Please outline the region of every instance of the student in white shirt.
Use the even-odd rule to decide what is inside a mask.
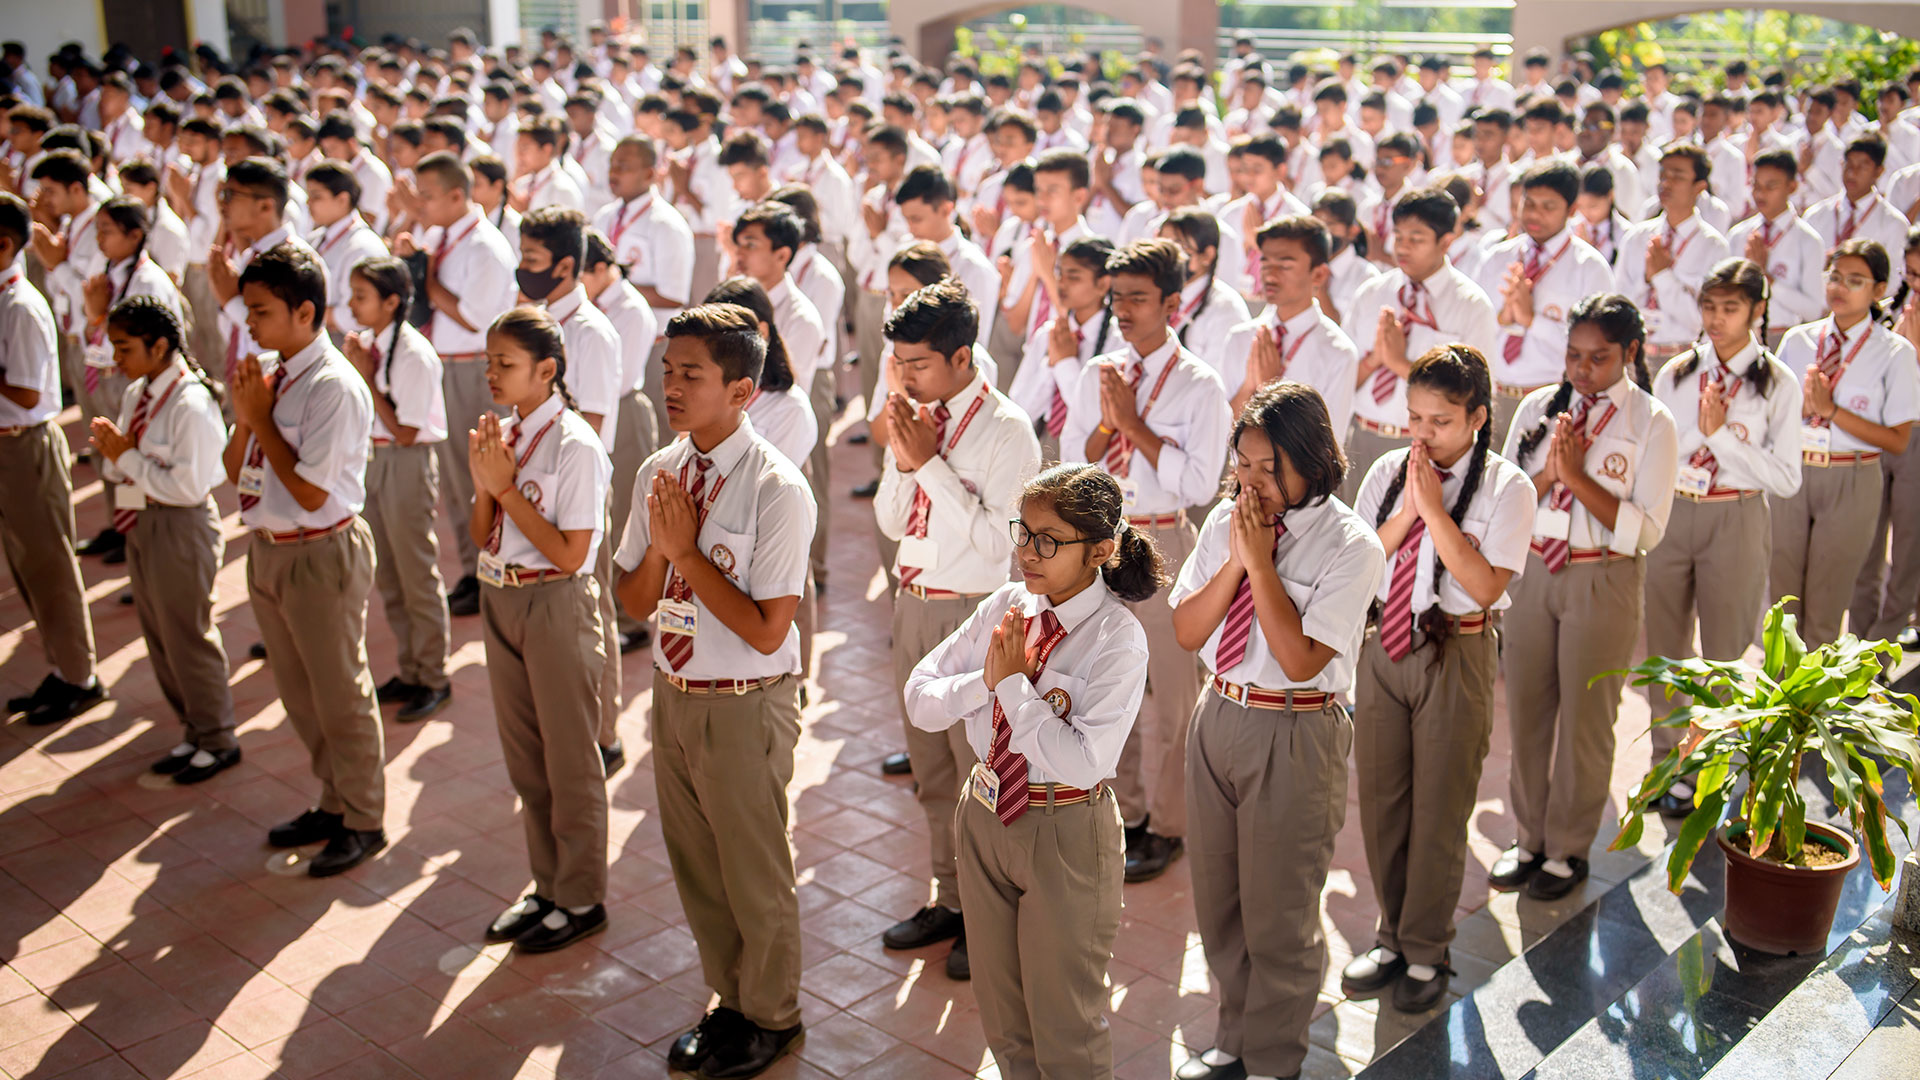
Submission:
[[[369,222],[376,232],[385,233],[388,216],[388,198],[393,186],[393,177],[388,165],[369,151],[361,141],[352,119],[344,113],[336,112],[324,116],[316,133],[320,148],[327,158],[346,164],[358,180],[360,189],[358,201],[363,201],[369,210]]]
[[[719,144],[713,132],[721,110],[721,98],[704,88],[692,88],[683,94],[683,109],[669,111],[664,132],[673,151],[667,159],[667,183],[673,204],[685,217],[695,237],[691,292],[702,296],[722,275],[715,233],[721,223],[734,221],[740,211],[727,171],[719,165]]]
[[[1241,179],[1246,188],[1245,193],[1221,206],[1217,214],[1229,225],[1240,242],[1238,257],[1228,252],[1221,270],[1231,284],[1250,300],[1257,300],[1260,294],[1259,267],[1260,252],[1254,239],[1264,223],[1281,216],[1308,213],[1305,204],[1288,191],[1287,147],[1276,135],[1259,135],[1238,147]]]
[[[280,162],[266,158],[249,158],[229,164],[220,186],[221,219],[227,244],[224,250],[217,248],[208,255],[208,276],[212,292],[218,304],[225,341],[225,369],[229,386],[239,362],[260,350],[247,319],[247,308],[241,293],[239,277],[255,257],[283,243],[305,251],[312,250],[286,221],[291,187]],[[228,405],[237,404],[237,396]]]
[[[1144,530],[1171,560],[1184,560],[1193,547],[1196,529],[1185,511],[1215,498],[1223,471],[1230,416],[1225,389],[1217,373],[1179,343],[1169,329],[1187,273],[1185,253],[1173,242],[1156,238],[1127,245],[1109,258],[1110,302],[1123,344],[1087,365],[1072,397],[1061,442],[1065,460],[1100,462],[1120,481],[1130,527]],[[1177,642],[1170,609],[1157,599],[1134,606],[1150,642],[1151,719],[1122,758],[1117,788],[1123,819],[1129,828],[1128,881],[1152,880],[1183,852],[1186,827],[1185,759],[1187,727],[1200,687],[1190,648]],[[1157,782],[1150,793],[1143,778],[1148,755],[1158,764]]]
[[[1060,440],[1068,415],[1068,406],[1086,364],[1106,352],[1109,339],[1114,335],[1112,310],[1106,304],[1109,280],[1104,265],[1115,249],[1104,237],[1082,237],[1056,254],[1044,238],[1036,238],[1034,250],[1050,268],[1040,280],[1051,282],[1055,315],[1025,342],[1025,351],[1007,392],[1010,399],[1034,420],[1044,463],[1060,460]]]
[[[1232,495],[1215,505],[1169,596],[1179,646],[1197,651],[1210,676],[1193,718],[1186,782],[1193,815],[1192,883],[1198,926],[1209,968],[1222,989],[1212,1046],[1179,1068],[1177,1076],[1205,1078],[1294,1075],[1308,1052],[1307,1032],[1327,960],[1318,902],[1345,813],[1348,757],[1354,724],[1334,696],[1352,685],[1369,607],[1381,579],[1383,552],[1373,529],[1335,496],[1346,463],[1319,395],[1301,383],[1282,382],[1265,387],[1241,410],[1230,435],[1234,459]]]
[[[660,450],[642,469],[647,499],[636,501],[619,556],[621,602],[635,617],[659,616],[654,655],[652,762],[668,855],[708,980],[722,1003],[668,1049],[670,1068],[750,1076],[764,1070],[800,1037],[801,934],[784,792],[792,776],[799,730],[797,609],[803,589],[817,509],[797,468],[755,432],[743,410],[755,389],[765,350],[752,311],[719,304],[688,309],[668,324],[664,370],[668,422],[687,436]]]
[[[1920,602],[1920,533],[1920,518],[1915,512],[1920,506],[1920,452],[1910,438],[1907,448],[1899,454],[1882,454],[1883,490],[1880,515],[1866,561],[1855,586],[1850,615],[1858,636],[1870,639],[1894,639],[1913,623],[1915,604]],[[1898,335],[1920,349],[1920,228],[1909,229],[1904,255],[1907,273],[1901,288],[1882,307]]]
[[[551,206],[585,210],[586,199],[574,176],[562,166],[561,160],[567,140],[564,121],[554,117],[521,128],[517,136],[515,151],[515,177],[508,193],[508,204],[523,215]]]
[[[886,300],[887,261],[907,241],[908,230],[894,193],[906,172],[908,143],[905,130],[888,124],[868,131],[861,152],[867,168],[859,219],[848,242],[848,260],[856,275],[851,284],[857,286],[852,303],[851,318],[858,358],[863,396],[871,403],[881,380],[885,350],[882,330]],[[884,448],[878,439],[871,440],[870,451],[878,467]],[[877,480],[857,492],[877,489]]]
[[[1476,272],[1476,280],[1489,297],[1500,297],[1501,353],[1490,358],[1497,388],[1492,428],[1493,438],[1501,441],[1519,402],[1536,389],[1558,383],[1565,368],[1567,317],[1574,305],[1586,297],[1611,290],[1613,269],[1598,251],[1575,235],[1571,222],[1581,183],[1578,169],[1562,159],[1549,158],[1530,167],[1517,181],[1522,194],[1519,212],[1522,234],[1492,247]]]
[[[370,530],[361,516],[373,407],[366,383],[333,347],[321,327],[326,300],[325,264],[306,246],[286,241],[251,259],[240,277],[240,301],[265,357],[249,353],[238,365],[230,390],[236,423],[223,456],[227,477],[239,490],[241,524],[252,532],[247,576],[250,598],[281,699],[311,757],[321,788],[318,806],[269,831],[268,842],[282,849],[326,842],[306,866],[309,876],[332,876],[360,864],[386,845],[383,735],[364,643],[367,597],[373,585],[374,546]]]
[[[571,145],[566,152],[568,159],[587,177],[587,184],[582,191],[582,209],[591,215],[612,199],[608,184],[608,161],[614,141],[601,131],[598,119],[598,110],[601,99],[598,93],[591,91],[568,98],[565,108]]]
[[[480,546],[486,659],[507,771],[521,802],[534,891],[495,918],[484,935],[488,942],[513,941],[516,951],[551,952],[607,928],[608,807],[602,753],[597,743],[604,644],[598,581],[591,571],[602,543],[611,464],[592,426],[578,414],[564,384],[566,342],[551,312],[524,306],[499,317],[488,332],[488,377],[496,404],[513,409],[510,422],[487,412],[467,435],[469,467],[477,494],[467,528]]]
[[[884,429],[888,448],[874,512],[881,532],[898,545],[893,569],[900,586],[893,605],[894,677],[903,688],[916,663],[965,621],[979,601],[1006,582],[1012,548],[1005,523],[1015,513],[1021,481],[1035,471],[1041,458],[1031,419],[996,390],[974,359],[978,338],[977,311],[963,285],[951,277],[913,292],[890,316],[886,329],[902,390],[888,396]],[[888,948],[912,949],[956,938],[946,969],[955,979],[968,977],[966,940],[954,870],[951,822],[973,756],[962,732],[929,732],[907,723],[906,734],[918,801],[929,819],[934,901],[884,934]]]
[[[1122,600],[1147,600],[1166,583],[1159,551],[1126,524],[1117,483],[1096,465],[1056,465],[1028,483],[1010,510],[1020,582],[1001,584],[911,670],[904,691],[906,714],[917,729],[939,733],[959,729],[975,762],[952,828],[972,950],[983,966],[977,989],[987,1042],[1000,1068],[1011,1074],[1111,1077],[1114,1053],[1104,1014],[1108,1004],[1104,978],[1121,913],[1123,837],[1110,784],[1143,696],[1148,658],[1146,635]]]
[[[1350,308],[1361,287],[1382,271],[1364,255],[1366,241],[1364,231],[1358,223],[1357,203],[1349,193],[1329,188],[1313,199],[1312,214],[1328,231],[1331,240],[1330,275],[1315,291],[1326,316],[1339,322]],[[1341,422],[1336,409],[1335,422]]]
[[[173,281],[148,254],[149,217],[145,207],[132,197],[118,196],[101,205],[94,216],[93,231],[101,259],[101,271],[84,283],[82,293],[83,309],[76,320],[85,364],[81,395],[88,408],[97,416],[118,416],[128,383],[114,362],[106,330],[107,315],[112,307],[124,299],[145,295],[161,300],[185,323],[185,303]]]
[[[440,360],[429,341],[405,320],[413,296],[412,276],[404,261],[380,254],[354,265],[347,275],[352,321],[365,329],[347,334],[343,353],[371,390],[374,412],[367,476],[367,521],[375,541],[375,579],[397,647],[398,672],[375,691],[380,704],[401,704],[396,719],[404,723],[420,722],[445,708],[452,699],[447,670],[450,630],[444,583],[438,571],[438,543],[434,526],[439,491],[438,444],[449,437]]]
[[[1528,396],[1516,414],[1502,455],[1528,472],[1538,498],[1530,557],[1505,621],[1503,649],[1513,747],[1511,793],[1518,838],[1493,866],[1489,881],[1499,889],[1525,889],[1535,899],[1555,900],[1576,889],[1588,874],[1587,857],[1605,809],[1613,766],[1614,728],[1627,666],[1641,630],[1644,557],[1665,535],[1677,468],[1675,419],[1650,392],[1642,351],[1645,334],[1638,310],[1622,295],[1604,294],[1583,300],[1571,313],[1564,382]]]
[[[309,210],[316,228],[308,241],[328,267],[329,299],[325,322],[328,330],[338,338],[366,328],[353,318],[349,298],[351,293],[350,270],[366,259],[388,255],[387,245],[368,227],[357,210],[361,188],[352,171],[339,161],[323,161],[310,169],[305,179]]]
[[[1258,237],[1262,253],[1260,276],[1266,306],[1260,315],[1229,329],[1223,382],[1229,389],[1231,407],[1241,408],[1263,387],[1280,379],[1305,383],[1318,391],[1336,430],[1346,431],[1351,418],[1358,354],[1348,336],[1325,311],[1319,298],[1330,271],[1328,260],[1331,239],[1324,225],[1315,218],[1291,214],[1266,223]]]
[[[148,210],[148,235],[146,249],[153,259],[174,281],[177,286],[183,286],[190,256],[186,225],[161,196],[160,175],[149,161],[134,161],[120,167],[119,174],[121,188],[124,193],[140,201]]]
[[[1375,947],[1357,956],[1342,972],[1342,988],[1359,994],[1392,988],[1391,1003],[1399,1012],[1422,1013],[1435,1006],[1447,988],[1449,951],[1465,868],[1467,827],[1491,733],[1499,649],[1493,618],[1511,604],[1506,590],[1526,566],[1536,504],[1531,484],[1521,469],[1492,451],[1493,387],[1487,361],[1467,346],[1437,346],[1415,361],[1408,378],[1411,444],[1377,460],[1363,482],[1356,513],[1374,524],[1383,548],[1390,551],[1357,673],[1355,751],[1362,835],[1380,914]]]
[[[977,245],[961,233],[956,225],[954,191],[946,176],[933,166],[918,166],[906,173],[894,195],[911,239],[934,243],[947,258],[954,276],[965,286],[976,304],[980,341],[990,340],[998,308],[997,299],[1001,283],[1000,273]]]
[[[1227,349],[1232,328],[1248,320],[1248,309],[1240,294],[1217,275],[1223,242],[1219,220],[1209,211],[1192,206],[1180,208],[1168,215],[1158,231],[1159,238],[1179,244],[1188,261],[1188,278],[1170,325],[1183,346],[1209,364],[1224,379],[1232,362]]]
[[[1848,240],[1857,238],[1873,240],[1886,252],[1903,251],[1908,223],[1906,217],[1883,197],[1875,187],[1884,170],[1888,146],[1879,135],[1870,133],[1855,138],[1846,145],[1841,177],[1841,191],[1832,197],[1808,208],[1805,216],[1831,252]],[[1891,268],[1890,289],[1898,287],[1904,276],[1904,261],[1896,261]]]
[[[1661,212],[1629,230],[1614,265],[1616,290],[1632,299],[1644,314],[1647,337],[1646,363],[1658,365],[1690,346],[1700,333],[1698,290],[1708,270],[1728,254],[1726,239],[1697,214],[1697,203],[1710,178],[1711,166],[1704,150],[1691,143],[1676,143],[1661,154],[1656,193]]]
[[[38,183],[34,203],[43,215],[50,213],[56,229],[44,226],[33,234],[34,253],[45,273],[44,288],[58,322],[62,373],[70,387],[78,391],[83,421],[118,407],[118,390],[104,400],[100,392],[102,369],[87,379],[83,342],[86,285],[104,270],[106,263],[98,242],[99,208],[112,194],[97,183],[87,159],[78,150],[54,149],[33,167],[32,178]]]
[[[1889,254],[1874,240],[1857,238],[1842,242],[1826,260],[1826,297],[1831,316],[1790,330],[1781,344],[1780,358],[1790,371],[1803,372],[1802,485],[1798,494],[1772,502],[1771,599],[1797,595],[1801,634],[1810,649],[1836,640],[1873,537],[1882,498],[1881,455],[1905,452],[1915,420],[1920,420],[1920,369],[1911,343],[1876,320],[1876,305],[1885,297],[1891,272]]]
[[[9,700],[6,714],[26,713],[28,724],[49,725],[63,722],[104,701],[108,694],[96,675],[94,635],[76,554],[70,454],[66,438],[54,421],[61,408],[61,376],[54,316],[43,295],[27,281],[23,251],[34,225],[26,202],[10,192],[0,192],[0,432],[0,472],[10,481],[0,488],[0,536],[11,569],[35,624],[51,671],[32,694]]]
[[[473,179],[472,199],[507,242],[513,260],[517,262],[519,255],[519,227],[523,216],[511,206],[508,199],[509,185],[507,166],[500,158],[490,154],[474,157],[468,163]]]
[[[1727,233],[1727,243],[1732,252],[1759,266],[1768,278],[1766,322],[1761,339],[1769,349],[1777,348],[1789,329],[1818,319],[1826,310],[1826,284],[1821,278],[1821,267],[1826,261],[1827,244],[1793,208],[1793,196],[1798,187],[1799,166],[1787,150],[1770,150],[1754,159],[1752,193],[1753,215]]]
[[[1645,584],[1647,653],[1654,656],[1691,656],[1696,621],[1703,657],[1720,661],[1737,661],[1751,642],[1766,604],[1770,501],[1789,499],[1799,490],[1802,472],[1798,430],[1802,394],[1798,378],[1757,339],[1770,295],[1765,273],[1757,263],[1738,257],[1721,261],[1703,281],[1700,298],[1704,340],[1668,363],[1654,378],[1653,393],[1675,418],[1679,467],[1674,500],[1664,538],[1648,555]],[[1679,818],[1694,810],[1693,787],[1681,778],[1655,804],[1663,815]],[[1686,728],[1656,724],[1651,731],[1651,762],[1657,768],[1682,741]],[[1687,699],[1669,700],[1664,690],[1649,686],[1647,697],[1654,717],[1664,716]]]

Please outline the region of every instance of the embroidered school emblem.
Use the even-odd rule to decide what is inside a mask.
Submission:
[[[1770,270],[1770,275],[1776,279],[1780,279],[1786,274],[1787,268],[1785,263],[1780,263],[1772,266]]]
[[[1856,396],[1849,404],[1849,410],[1858,413],[1862,413],[1868,410],[1870,403],[1868,398],[1864,396]]]
[[[1606,455],[1602,465],[1602,475],[1608,478],[1621,481],[1625,480],[1628,463],[1624,453],[1613,452]]]
[[[523,497],[537,510],[543,510],[543,496],[538,483],[532,480],[526,480],[521,483],[519,490]]]
[[[1563,321],[1564,313],[1560,307],[1556,305],[1548,305],[1543,312],[1544,317],[1550,321]]]
[[[717,568],[730,576],[734,573],[735,557],[728,547],[722,544],[716,544],[712,549],[710,555],[712,561]]]
[[[1043,696],[1057,718],[1063,718],[1069,713],[1072,703],[1070,695],[1064,689],[1056,687],[1047,691]]]
[[[1727,425],[1736,438],[1743,442],[1750,442],[1748,430],[1744,424],[1737,422],[1729,421]]]

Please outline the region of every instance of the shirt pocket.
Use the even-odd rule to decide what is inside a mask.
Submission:
[[[1598,481],[1605,491],[1625,500],[1631,491],[1637,471],[1640,445],[1626,438],[1602,435],[1589,446],[1586,456],[1586,472]]]
[[[747,592],[755,535],[749,532],[736,532],[709,525],[702,533],[702,554],[717,568],[731,579],[737,588]]]
[[[1050,671],[1042,673],[1036,685],[1038,696],[1050,709],[1055,718],[1069,722],[1076,713],[1084,709],[1087,683],[1085,679],[1063,673],[1057,674]]]
[[[515,485],[520,494],[548,521],[556,521],[558,512],[558,474],[553,471],[546,471],[522,469],[516,474]]]

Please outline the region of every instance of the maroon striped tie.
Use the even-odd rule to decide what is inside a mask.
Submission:
[[[678,671],[690,660],[694,652],[694,636],[690,634],[661,633],[660,642],[663,654],[672,670]],[[708,507],[702,499],[706,486],[707,474],[713,464],[710,458],[696,454],[692,459],[695,469],[693,481],[687,492],[696,509],[696,537],[707,515]],[[692,595],[690,584],[681,576],[677,568],[672,568],[667,588],[667,598],[677,601],[687,601]]]
[[[1243,577],[1231,602],[1223,624],[1220,641],[1216,649],[1215,664],[1216,674],[1229,670],[1240,663],[1245,657],[1255,617],[1255,610],[1249,579]],[[1272,521],[1274,532],[1274,549],[1277,553],[1278,540],[1288,531],[1277,515]]]
[[[992,739],[987,765],[1000,779],[995,811],[1004,826],[1009,826],[1028,810],[1031,796],[1028,778],[1028,764],[1024,755],[1011,751],[1011,727],[997,695],[993,700]],[[1039,657],[1039,666],[1034,678],[1044,671],[1047,659],[1066,631],[1050,608],[1038,616],[1039,638],[1036,647]]]
[[[931,500],[925,489],[916,483],[910,513],[906,536],[924,538],[928,535],[930,520]],[[942,401],[931,411],[935,423],[936,451],[943,458],[947,424],[951,414],[946,404]],[[902,566],[899,573],[900,584],[904,586],[912,583],[925,568]]]
[[[1127,478],[1130,473],[1131,458],[1134,450],[1131,440],[1116,431],[1111,437],[1103,459],[1107,471],[1116,478]],[[1144,375],[1144,362],[1137,360],[1131,363],[1127,379],[1130,389],[1136,393]]]
[[[1547,539],[1542,542],[1541,557],[1550,574],[1558,574],[1569,564],[1571,554],[1570,539]],[[1580,436],[1584,439],[1587,421],[1592,407],[1598,400],[1599,395],[1581,396],[1570,415]],[[1549,500],[1549,509],[1571,512],[1574,504],[1574,495],[1565,483],[1556,483]]]
[[[1381,641],[1390,659],[1398,661],[1411,651],[1413,622],[1411,600],[1417,574],[1421,541],[1427,531],[1424,519],[1416,516],[1396,553],[1390,588],[1381,621]],[[1450,473],[1436,467],[1435,471],[1442,482],[1450,478]]]
[[[139,441],[148,426],[151,385],[150,380],[139,397],[127,433],[128,442],[137,451]],[[138,523],[139,510],[116,507],[112,513],[112,527],[123,535],[130,533]]]

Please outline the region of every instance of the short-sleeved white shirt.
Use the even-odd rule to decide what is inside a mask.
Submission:
[[[373,414],[371,393],[363,379],[322,333],[293,357],[282,359],[274,352],[261,353],[262,369],[273,376],[278,391],[271,418],[297,457],[296,476],[329,493],[325,503],[311,511],[301,506],[283,483],[271,461],[262,459],[263,489],[258,502],[240,512],[243,525],[277,532],[330,527],[362,510],[365,500],[365,475]],[[257,442],[250,434],[243,463],[250,457]]]
[[[1533,531],[1536,498],[1531,480],[1522,470],[1496,453],[1487,454],[1480,483],[1459,524],[1462,531],[1492,568],[1511,570],[1516,581],[1525,570]],[[1462,617],[1483,610],[1503,611],[1512,603],[1506,591],[1485,610],[1462,586],[1454,573],[1442,574],[1437,595],[1434,580],[1435,545],[1431,533],[1426,531],[1409,557],[1417,560],[1410,610],[1414,619],[1437,602],[1444,613]],[[1368,524],[1379,520],[1380,508],[1392,483],[1405,466],[1410,450],[1397,447],[1376,461],[1363,480],[1354,511]],[[1456,503],[1474,454],[1471,448],[1450,470],[1441,485],[1442,503],[1450,511]],[[1385,604],[1398,563],[1394,554],[1389,553],[1376,598]],[[1404,506],[1408,495],[1403,487],[1388,517]]]
[[[562,532],[591,530],[593,535],[581,567],[585,572],[594,566],[604,535],[607,501],[612,469],[611,461],[592,428],[581,415],[568,408],[556,393],[525,418],[515,416],[502,420],[502,441],[519,435],[510,452],[517,464],[524,453],[528,460],[516,469],[516,489]],[[534,570],[555,568],[503,510],[499,553],[505,566]],[[528,454],[527,443],[545,429],[545,433]]]

